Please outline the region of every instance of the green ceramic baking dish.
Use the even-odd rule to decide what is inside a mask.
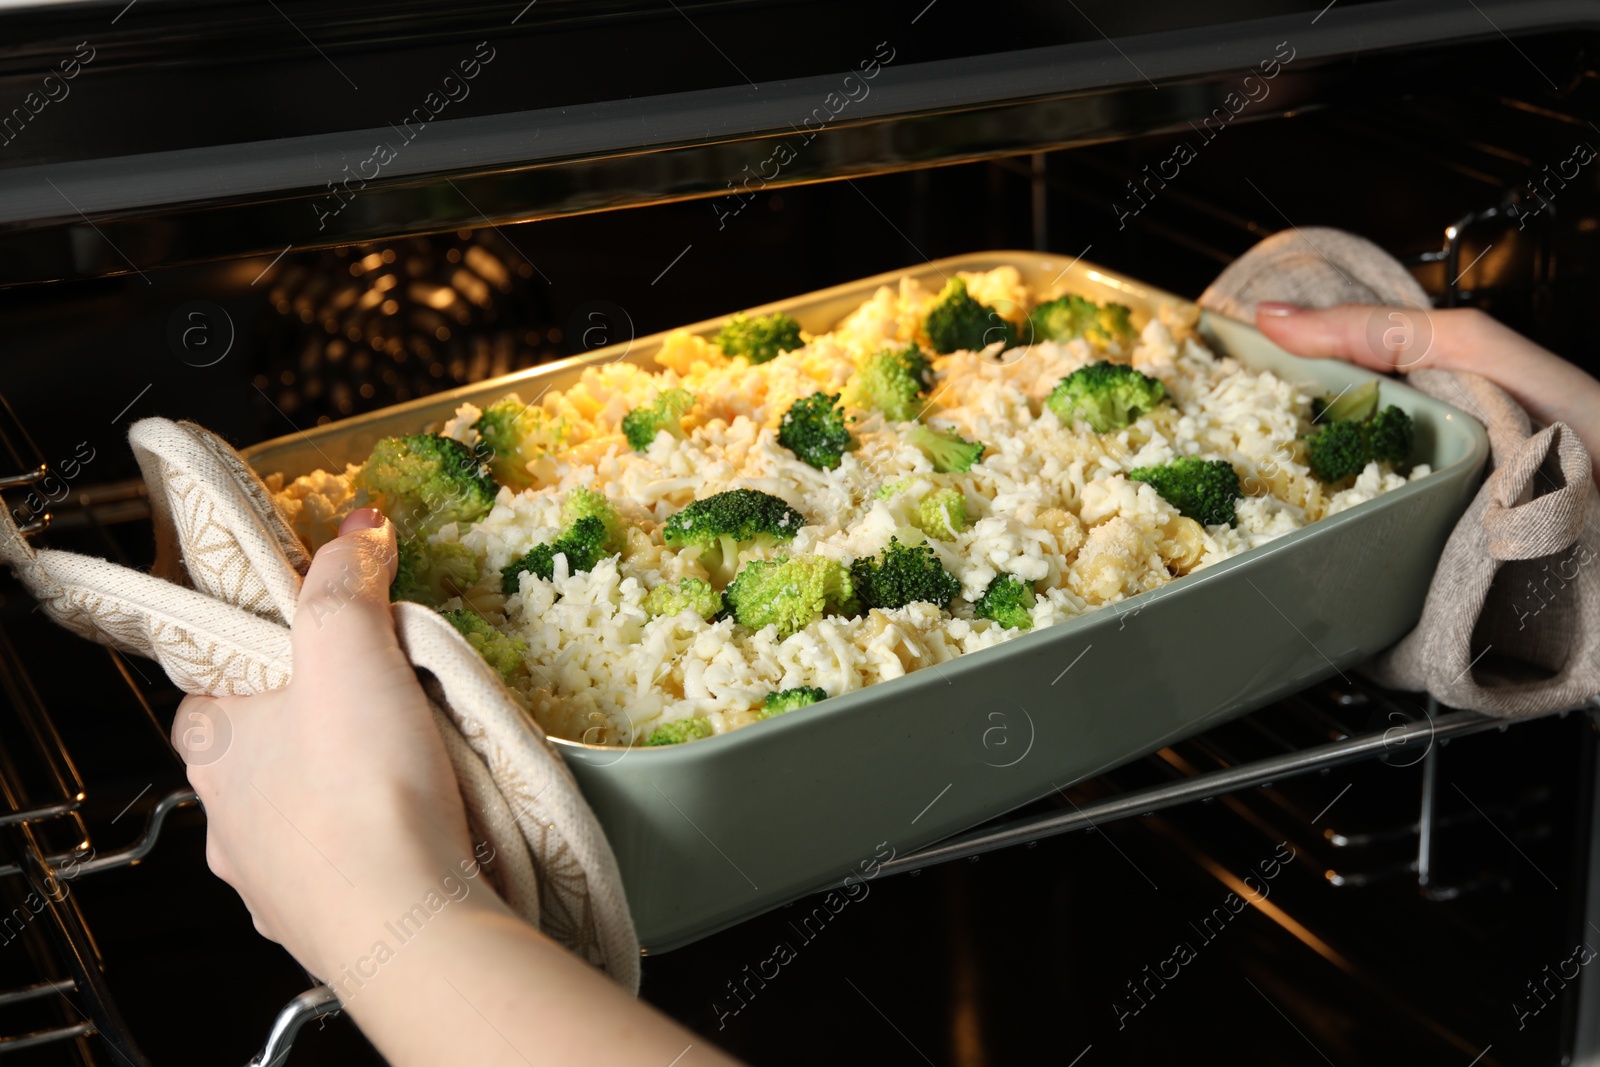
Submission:
[[[1416,622],[1442,545],[1475,491],[1489,448],[1477,421],[1398,382],[1384,382],[1383,399],[1407,410],[1416,422],[1419,459],[1434,466],[1432,475],[1150,593],[970,655],[721,736],[678,746],[621,750],[557,741],[616,852],[641,941],[648,952],[670,950],[857,873],[887,844],[901,855],[1178,740],[1347,668],[1393,643]],[[660,334],[253,446],[244,455],[257,470],[295,475],[365,458],[377,438],[441,422],[461,403],[569,386],[586,366],[624,360],[650,367]],[[1013,264],[1036,293],[1057,282],[1073,291],[1130,304],[1139,326],[1161,305],[1187,302],[1089,264],[1032,252],[994,251],[939,260],[754,309],[787,311],[813,332],[826,330],[877,289],[910,274],[936,290],[946,274]],[[1373,376],[1343,363],[1293,358],[1244,324],[1206,314],[1199,327],[1215,350],[1289,379],[1336,391]],[[710,335],[722,319],[688,327]]]

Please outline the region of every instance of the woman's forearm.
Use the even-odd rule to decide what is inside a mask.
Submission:
[[[734,1064],[711,1044],[694,1041],[670,1021],[637,1002],[609,980],[519,919],[493,895],[475,888],[460,901],[448,900],[435,915],[375,923],[374,945],[332,977],[356,1022],[394,1067],[437,1067],[441,1064],[471,1064],[477,1067],[524,1067],[528,1064],[640,1065],[650,1067]]]

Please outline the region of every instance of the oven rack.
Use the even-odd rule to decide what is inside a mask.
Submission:
[[[32,892],[49,901],[49,922],[30,926],[43,959],[38,980],[0,993],[0,1007],[29,1003],[66,1005],[61,1018],[25,1033],[0,1037],[0,1052],[57,1044],[72,1049],[77,1063],[96,1064],[88,1039],[96,1034],[113,1050],[115,1062],[142,1066],[150,1063],[137,1046],[101,974],[105,964],[76,899],[59,889],[75,879],[137,863],[154,849],[169,815],[197,801],[189,789],[170,790],[151,806],[143,829],[131,844],[97,855],[80,813],[88,792],[46,706],[39,699],[15,650],[0,630],[0,687],[28,743],[23,755],[0,737],[0,794],[8,804],[0,813],[0,840],[7,854],[0,864],[0,898],[13,899]],[[1421,889],[1428,892],[1436,814],[1432,772],[1440,748],[1456,738],[1515,725],[1469,712],[1442,709],[1430,700],[1421,716],[1386,692],[1351,681],[1332,696],[1335,705],[1371,704],[1405,720],[1382,730],[1354,730],[1323,712],[1309,691],[1237,720],[1235,724],[1273,742],[1280,751],[1265,757],[1230,760],[1227,746],[1208,733],[1183,744],[1208,752],[1216,769],[1198,770],[1172,747],[1146,758],[1170,779],[1156,786],[1118,791],[1106,776],[1071,787],[1079,801],[1060,788],[1055,799],[1066,808],[998,819],[885,864],[884,873],[906,873],[1080,830],[1097,830],[1121,819],[1250,790],[1351,763],[1402,756],[1402,764],[1422,763],[1423,787],[1415,821],[1409,827],[1418,844],[1411,868]],[[106,527],[149,517],[136,482],[89,486],[67,499],[63,514],[31,516],[33,529],[96,529],[112,544]],[[246,1067],[284,1067],[305,1023],[340,1010],[333,992],[316,985],[288,1002],[278,1013],[261,1048]],[[4,399],[0,396],[0,445],[10,451],[13,468],[29,472],[0,481],[0,489],[29,486],[47,475],[48,467],[24,462],[18,443],[36,452]],[[1317,723],[1327,741],[1299,746],[1286,740],[1266,717],[1298,702],[1298,715]],[[108,650],[136,705],[165,742],[166,731],[117,654]],[[25,790],[18,758],[35,761],[57,788],[47,797]],[[76,835],[73,848],[53,851],[44,842],[44,826],[64,820]],[[1344,884],[1330,871],[1331,884]]]
[[[1423,765],[1422,789],[1417,818],[1410,831],[1417,837],[1418,853],[1411,867],[1425,892],[1430,886],[1431,855],[1437,809],[1435,792],[1438,752],[1453,739],[1494,730],[1504,732],[1514,725],[1547,716],[1532,716],[1517,720],[1498,719],[1463,710],[1444,710],[1429,696],[1425,716],[1380,730],[1354,734],[1333,726],[1336,740],[1299,749],[1285,743],[1283,753],[1191,774],[1186,761],[1171,748],[1161,749],[1148,759],[1175,775],[1169,783],[1122,791],[1077,803],[1060,787],[1055,796],[1070,809],[996,820],[882,864],[883,874],[914,873],[927,866],[976,857],[995,850],[1033,843],[1077,830],[1098,830],[1101,826],[1133,816],[1147,816],[1161,810],[1196,801],[1207,801],[1252,788],[1270,789],[1278,781],[1324,772],[1338,766],[1403,754],[1402,766]],[[1384,698],[1377,690],[1351,685],[1337,699],[1347,703],[1357,696]],[[1282,740],[1253,716],[1239,720],[1266,737]],[[1099,779],[1085,783],[1093,792],[1104,792]],[[1594,697],[1592,714],[1600,721],[1600,696]],[[1333,885],[1349,881],[1330,871]],[[1576,708],[1548,714],[1562,718]]]
[[[57,1045],[68,1051],[69,1061],[89,1065],[99,1062],[88,1041],[96,1035],[112,1050],[116,1063],[145,1067],[151,1063],[134,1039],[103,977],[106,962],[70,887],[78,879],[136,864],[152,853],[172,813],[198,804],[196,793],[183,787],[165,792],[150,805],[143,827],[131,843],[100,851],[81,813],[90,793],[61,734],[8,635],[0,629],[0,690],[11,713],[11,735],[0,737],[0,899],[8,910],[24,906],[40,915],[19,931],[39,974],[38,980],[0,991],[0,1008],[36,1007],[42,1020],[25,1032],[0,1034],[0,1054]],[[60,528],[88,527],[100,531],[109,556],[123,555],[105,529],[111,524],[149,518],[142,483],[124,482],[84,489],[73,497]],[[15,475],[0,476],[0,491],[33,489],[51,475],[51,469],[6,399],[0,395],[0,447]],[[305,1023],[338,1008],[333,996],[318,989],[297,996],[279,1012],[261,1049],[249,1067],[282,1067],[295,1036]],[[117,651],[105,649],[134,703],[166,747],[168,734]],[[57,516],[37,505],[38,497],[15,508],[22,532],[31,536],[54,526]],[[68,849],[52,849],[47,840],[63,823],[73,844]],[[130,799],[124,813],[143,797]]]

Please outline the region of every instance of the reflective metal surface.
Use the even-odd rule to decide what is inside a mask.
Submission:
[[[960,835],[882,864],[882,872],[888,874],[917,870],[930,865],[977,856],[996,849],[1025,844],[1134,815],[1142,815],[1196,800],[1202,800],[1351,762],[1424,747],[1430,751],[1436,741],[1504,727],[1504,722],[1463,710],[1240,766],[1194,776],[1169,785],[1130,793],[1077,807],[1066,813],[1019,820]],[[1424,818],[1422,831],[1424,843],[1432,832],[1431,819]]]
[[[296,997],[280,1011],[261,1050],[250,1062],[248,1067],[281,1067],[287,1061],[295,1039],[301,1029],[309,1022],[340,1010],[340,1005],[333,990],[329,986],[319,985]]]

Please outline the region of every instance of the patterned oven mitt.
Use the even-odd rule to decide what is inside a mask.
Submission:
[[[128,436],[150,491],[158,553],[151,575],[88,556],[34,547],[21,535],[8,509],[0,507],[0,560],[6,561],[51,618],[82,637],[157,661],[176,685],[190,694],[247,695],[284,686],[291,675],[290,627],[309,556],[275,505],[265,485],[224,440],[196,425],[154,418],[135,423]],[[531,923],[636,993],[640,977],[639,947],[611,847],[555,747],[509,695],[498,677],[444,618],[421,605],[399,602],[391,607],[401,648],[422,676],[463,796],[473,837],[492,846],[494,858],[483,868],[502,897]]]

